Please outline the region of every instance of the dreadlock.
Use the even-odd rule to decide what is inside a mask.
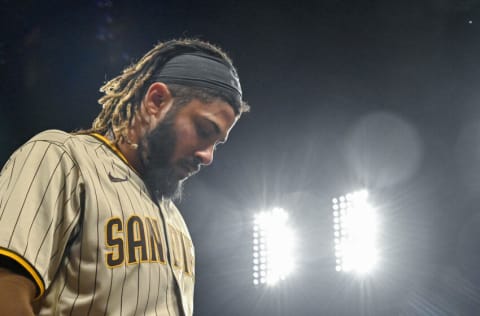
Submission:
[[[190,52],[203,52],[221,59],[232,65],[230,58],[219,48],[209,43],[196,39],[182,39],[159,43],[136,63],[123,70],[122,74],[105,83],[99,90],[105,94],[98,101],[102,106],[102,110],[95,119],[90,129],[81,131],[78,133],[98,133],[104,135],[111,131],[115,144],[123,140],[129,141],[126,134],[141,103],[143,96],[151,82],[152,75],[170,59],[175,56]],[[183,104],[194,98],[198,98],[202,101],[211,100],[215,98],[220,98],[231,104],[238,115],[249,110],[249,106],[241,100],[233,98],[221,92],[206,88],[188,87],[177,85],[168,85],[173,97],[179,99]]]

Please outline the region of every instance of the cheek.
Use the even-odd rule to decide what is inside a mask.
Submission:
[[[176,136],[176,140],[175,147],[172,159],[175,160],[184,158],[193,155],[194,141],[196,136],[194,132],[188,129],[184,128],[179,128],[181,129],[177,129]]]

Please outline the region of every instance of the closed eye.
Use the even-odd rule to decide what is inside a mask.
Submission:
[[[220,134],[220,129],[216,123],[210,120],[204,120],[202,121],[197,123],[196,125],[197,133],[201,138],[206,140],[214,137]]]
[[[197,129],[197,134],[203,139],[208,139],[210,138],[212,133],[206,129],[201,127]]]

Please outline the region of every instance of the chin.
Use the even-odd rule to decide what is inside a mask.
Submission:
[[[180,200],[182,195],[183,187],[183,183],[185,179],[180,179],[178,173],[171,169],[158,168],[151,170],[147,173],[146,181],[145,181],[152,191],[154,192],[157,199],[161,199]]]

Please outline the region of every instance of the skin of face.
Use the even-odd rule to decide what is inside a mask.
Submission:
[[[236,117],[233,108],[227,103],[218,99],[209,103],[204,103],[198,100],[194,99],[190,103],[179,109],[174,121],[175,139],[175,146],[169,162],[179,179],[182,180],[199,171],[200,167],[212,164],[215,148],[218,144],[226,142],[230,131],[236,123]]]
[[[159,197],[178,198],[182,182],[190,176],[199,171],[200,167],[212,164],[215,146],[226,141],[231,130],[239,118],[235,113],[231,105],[220,99],[215,99],[210,102],[203,102],[197,99],[192,100],[186,104],[179,106],[174,106],[174,100],[166,84],[156,82],[149,87],[129,133],[130,140],[138,145],[138,150],[124,142],[118,146],[129,162],[142,176],[146,182]]]

